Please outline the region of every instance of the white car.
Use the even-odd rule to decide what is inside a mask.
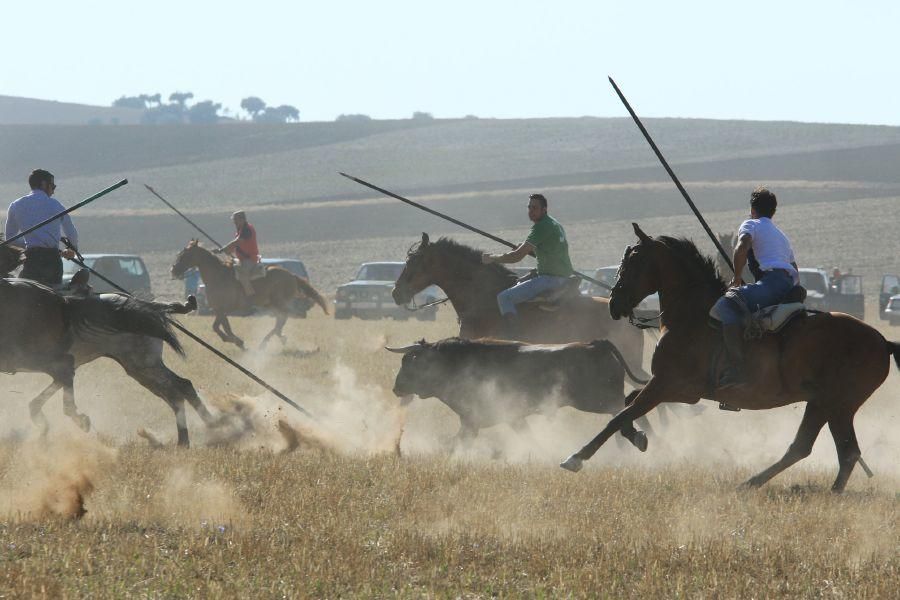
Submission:
[[[883,310],[884,318],[888,321],[891,326],[900,326],[900,295],[893,295],[888,301],[884,311]]]
[[[410,307],[396,305],[392,296],[394,285],[405,267],[405,263],[397,261],[384,261],[363,263],[353,281],[341,285],[337,290],[335,302],[335,319],[348,319],[354,316],[364,319],[375,319],[390,317],[400,321],[414,316],[420,320],[435,320],[438,307],[434,306],[418,310],[409,310]],[[443,297],[439,287],[431,285],[415,295],[412,305],[421,306]]]
[[[641,314],[641,316],[656,316],[660,311],[660,305],[658,292],[645,297],[635,308],[635,311]],[[598,268],[593,277],[611,287],[615,284],[618,265]],[[588,283],[583,293],[593,296],[608,298],[610,295],[610,290],[597,285]]]

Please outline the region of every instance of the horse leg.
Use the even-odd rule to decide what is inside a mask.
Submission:
[[[245,348],[243,340],[234,334],[231,328],[230,323],[226,315],[221,315],[221,323],[228,338],[224,340],[233,343],[243,350]]]
[[[214,321],[212,325],[213,331],[219,336],[222,341],[227,343],[231,341],[222,330],[222,324],[223,316],[219,314],[216,314]]]
[[[744,485],[750,487],[759,487],[792,465],[806,457],[811,453],[814,443],[827,419],[822,410],[817,404],[808,403],[801,422],[794,440],[784,456],[776,463],[748,480]]]
[[[55,394],[63,385],[55,380],[34,398],[29,403],[30,416],[33,424],[41,429],[41,435],[46,436],[49,429],[49,424],[42,411],[42,409],[47,400]]]
[[[858,444],[853,423],[853,414],[843,415],[830,419],[828,423],[836,447],[839,464],[839,473],[832,487],[833,493],[842,493],[855,466],[861,457],[861,451]]]
[[[590,459],[603,444],[614,434],[651,410],[664,401],[678,401],[670,399],[679,396],[676,391],[670,392],[654,377],[629,405],[614,416],[603,430],[592,440],[577,452],[560,464],[562,468],[575,472],[581,469],[584,461]]]
[[[263,339],[259,346],[260,350],[265,348],[269,340],[273,335],[277,335],[282,341],[284,344],[284,337],[282,333],[282,330],[287,320],[287,313],[279,310],[276,314],[276,320],[273,328]]]
[[[619,430],[621,436],[628,440],[631,444],[642,452],[646,452],[648,445],[647,436],[645,432],[635,428],[633,422],[626,422]],[[626,397],[625,402],[626,406],[630,405],[639,394],[641,390],[634,390]],[[652,431],[649,422],[645,416],[640,416],[638,421],[644,429],[648,432]]]

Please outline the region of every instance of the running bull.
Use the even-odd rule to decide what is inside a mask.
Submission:
[[[455,337],[431,343],[422,340],[407,347],[385,349],[404,355],[393,389],[404,405],[415,395],[424,398],[436,397],[457,414],[461,424],[457,439],[464,440],[474,438],[480,429],[507,422],[517,431],[527,428],[526,417],[535,413],[552,411],[562,406],[569,406],[582,411],[601,414],[616,414],[638,394],[637,390],[624,397],[625,375],[640,385],[646,383],[633,375],[616,347],[608,340],[554,345],[531,345],[520,342],[486,339],[472,340]],[[642,452],[647,448],[647,436],[628,422],[619,432]],[[649,430],[649,423],[643,421],[642,426]]]

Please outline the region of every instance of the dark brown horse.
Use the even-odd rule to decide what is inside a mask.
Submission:
[[[244,349],[244,342],[233,333],[226,315],[249,308],[250,303],[240,283],[235,277],[231,263],[223,261],[201,246],[195,238],[179,253],[171,270],[173,277],[182,278],[188,269],[197,267],[205,284],[208,303],[215,316],[212,328],[224,342],[231,342]],[[282,330],[288,318],[291,303],[296,297],[313,299],[328,315],[327,301],[305,280],[280,267],[267,266],[264,277],[256,279],[252,282],[256,292],[251,305],[271,310],[277,319],[275,325],[262,341],[259,347],[264,347],[272,335],[277,335],[283,344],[285,340]]]
[[[669,237],[651,238],[634,225],[639,242],[626,250],[610,300],[610,313],[616,320],[631,313],[642,297],[659,291],[662,313],[662,335],[652,358],[653,378],[628,407],[615,416],[597,437],[561,465],[576,472],[615,431],[664,402],[696,403],[702,396],[712,396],[732,407],[759,410],[806,402],[806,409],[795,439],[783,458],[745,483],[755,488],[810,454],[816,437],[827,422],[838,453],[839,471],[832,490],[842,492],[861,454],[852,422],[859,407],[883,383],[889,372],[891,354],[900,368],[900,345],[887,341],[878,331],[853,317],[840,313],[818,313],[795,318],[778,333],[747,343],[747,368],[753,375],[751,384],[709,392],[709,381],[716,381],[718,368],[710,369],[720,341],[720,334],[708,325],[708,311],[726,289],[711,259],[700,254],[693,242]]]
[[[498,293],[516,283],[517,275],[500,264],[482,265],[480,251],[446,238],[431,243],[428,235],[423,232],[421,241],[410,249],[404,270],[395,284],[393,296],[396,303],[402,305],[409,303],[416,294],[430,285],[437,285],[446,293],[459,318],[460,323],[459,338],[501,337],[502,323],[496,298]],[[643,332],[627,323],[613,321],[610,317],[607,299],[580,296],[566,301],[553,313],[529,304],[519,307],[520,341],[535,343],[551,343],[588,342],[599,339],[607,339],[616,346],[637,376],[642,379],[650,376],[641,369],[643,354]]]

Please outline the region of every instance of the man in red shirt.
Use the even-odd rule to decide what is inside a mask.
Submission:
[[[244,211],[237,211],[232,214],[232,220],[236,229],[236,237],[216,253],[229,253],[236,258],[235,270],[237,278],[248,297],[252,297],[255,293],[251,280],[255,270],[261,259],[258,246],[255,228],[248,222]]]

